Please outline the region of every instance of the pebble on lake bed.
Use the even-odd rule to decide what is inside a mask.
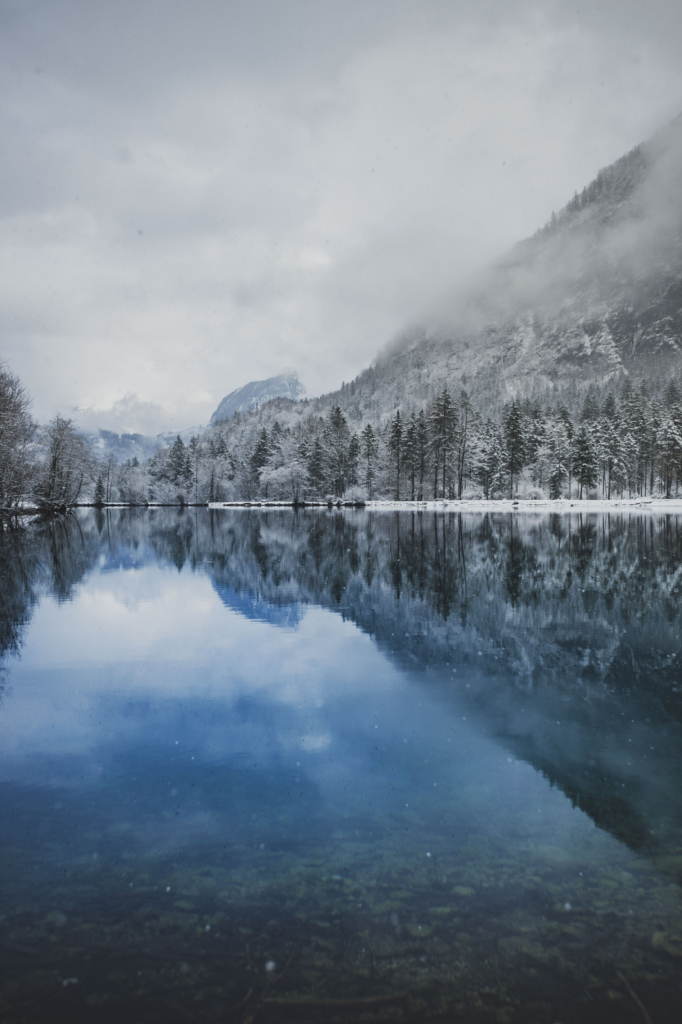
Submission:
[[[276,969],[277,965],[274,960],[268,960],[265,965],[265,969],[266,973],[273,973]]]

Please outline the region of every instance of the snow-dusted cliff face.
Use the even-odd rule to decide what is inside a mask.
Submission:
[[[291,371],[260,381],[253,381],[235,390],[223,398],[210,420],[210,424],[214,425],[233,416],[235,412],[247,412],[261,406],[275,398],[288,398],[294,401],[305,398],[306,392],[295,371]]]

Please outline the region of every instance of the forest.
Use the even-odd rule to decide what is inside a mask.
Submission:
[[[399,408],[353,430],[339,403],[325,415],[309,410],[308,403],[277,399],[250,414],[237,414],[185,442],[181,436],[143,462],[134,457],[119,463],[113,454],[96,450],[70,420],[58,415],[43,428],[32,420],[28,398],[18,378],[5,369],[0,372],[0,507],[9,510],[30,506],[51,510],[80,504],[200,504],[225,501],[348,501],[359,503],[379,499],[422,501],[430,499],[569,498],[676,497],[682,473],[682,390],[673,378],[664,385],[643,380],[636,384],[628,377],[601,398],[594,388],[587,390],[578,408],[512,399],[493,418],[475,405],[465,390],[444,388],[423,407],[404,414]]]
[[[481,414],[463,389],[454,397],[446,387],[426,407],[404,416],[399,409],[379,423],[367,422],[355,432],[338,404],[325,416],[305,413],[305,404],[276,400],[259,412],[220,423],[186,445],[179,436],[171,446],[157,452],[145,465],[133,459],[102,471],[96,485],[101,499],[138,503],[147,501],[185,503],[258,499],[299,503],[308,500],[408,500],[522,497],[530,498],[660,496],[673,497],[678,493],[682,466],[682,394],[676,382],[670,380],[658,397],[646,381],[635,387],[627,377],[617,394],[608,393],[601,404],[593,391],[587,393],[577,414],[571,414],[564,405],[543,409],[538,402],[512,400],[495,419]]]

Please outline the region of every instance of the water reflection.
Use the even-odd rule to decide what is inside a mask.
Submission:
[[[152,1020],[309,1020],[333,1012],[300,999],[392,997],[395,1002],[336,1007],[342,1019],[438,1019],[546,1021],[636,1020],[641,1012],[620,977],[628,977],[659,1022],[678,1019],[682,837],[679,632],[682,538],[675,516],[508,516],[235,511],[109,510],[1,533],[3,584],[0,634],[8,684],[0,714],[0,886],[3,902],[0,936],[11,978],[0,989],[0,1017],[38,1021],[136,1018]],[[269,958],[288,970],[264,972]],[[277,993],[292,1004],[267,1003]]]

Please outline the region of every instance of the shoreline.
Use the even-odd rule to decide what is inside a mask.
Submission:
[[[333,503],[319,502],[249,501],[215,502],[207,504],[210,509],[251,508],[357,508],[372,511],[400,511],[513,512],[554,512],[558,513],[627,511],[640,512],[650,511],[659,513],[682,514],[682,497],[669,499],[654,497],[623,499],[441,499],[421,501],[383,499],[361,502],[345,502],[341,500]]]
[[[261,500],[183,503],[150,503],[140,504],[114,502],[99,504],[82,502],[64,509],[50,510],[28,507],[13,509],[0,509],[0,516],[4,518],[21,517],[47,517],[63,514],[76,508],[92,508],[102,510],[110,508],[137,508],[151,510],[161,508],[206,508],[214,511],[225,509],[354,509],[378,512],[415,511],[426,512],[512,513],[516,512],[546,514],[625,512],[652,512],[660,514],[682,515],[682,497],[668,499],[656,497],[617,499],[434,499],[423,501],[380,499],[369,501],[305,501],[301,502]]]

